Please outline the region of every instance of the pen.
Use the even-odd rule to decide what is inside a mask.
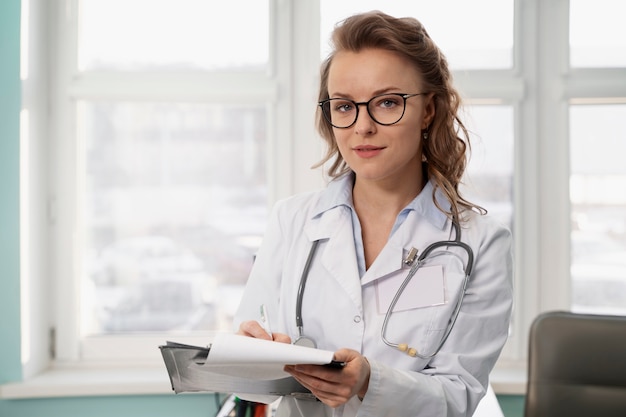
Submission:
[[[260,305],[261,320],[262,324],[265,330],[269,335],[272,340],[273,340],[273,335],[271,329],[269,315],[266,308],[265,304]]]

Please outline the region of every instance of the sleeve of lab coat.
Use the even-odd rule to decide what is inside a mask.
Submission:
[[[471,416],[488,387],[488,377],[507,339],[512,305],[512,239],[509,229],[484,220],[481,215],[469,229],[464,229],[464,239],[473,247],[476,261],[456,324],[442,348],[422,372],[413,372],[395,369],[384,365],[374,360],[370,360],[371,372],[369,386],[358,413],[359,417],[402,416]]]
[[[276,260],[283,259],[280,255],[285,249],[285,241],[279,219],[279,203],[271,211],[266,232],[261,246],[257,254],[239,306],[234,318],[234,328],[236,332],[241,322],[249,320],[260,320],[260,307],[263,303],[267,308],[274,331],[280,331],[277,318],[277,313],[280,290],[281,262]],[[263,395],[237,394],[241,398],[249,401],[270,404],[280,397],[269,395]]]
[[[282,265],[281,261],[284,257],[287,244],[281,226],[279,216],[281,201],[272,208],[263,242],[257,254],[239,306],[234,318],[234,325],[236,331],[242,321],[251,320],[258,320],[260,316],[260,305],[265,304],[268,310],[270,321],[274,326],[274,331],[280,331],[279,324],[277,319],[279,298],[280,292]]]

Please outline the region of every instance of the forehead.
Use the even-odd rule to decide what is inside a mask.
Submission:
[[[381,49],[365,49],[357,52],[351,51],[341,51],[336,53],[329,68],[328,81],[328,89],[331,96],[337,93],[356,95],[361,94],[369,94],[383,90],[407,90],[401,92],[410,92],[421,87],[422,83],[422,76],[413,63],[398,53]]]

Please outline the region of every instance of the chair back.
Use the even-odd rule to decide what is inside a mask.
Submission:
[[[540,315],[534,320],[530,330],[527,393],[525,401],[525,417],[586,417],[590,416],[607,417],[626,417],[626,317],[600,315],[578,314],[566,312],[549,312]]]

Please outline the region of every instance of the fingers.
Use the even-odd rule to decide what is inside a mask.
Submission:
[[[253,320],[245,321],[240,324],[237,334],[261,339],[277,341],[278,342],[290,344],[291,343],[291,339],[288,335],[280,333],[273,332],[272,336],[269,335],[261,324]]]
[[[282,333],[278,333],[274,332],[273,335],[273,339],[274,341],[284,343],[291,344],[291,338],[287,335]]]
[[[245,321],[240,324],[237,334],[262,339],[269,340],[273,340],[272,338],[258,322],[253,320]]]
[[[315,397],[327,405],[334,408],[346,403],[351,397],[349,387],[343,384],[339,381],[334,381],[330,379],[321,378],[303,370],[313,367],[323,368],[319,371],[327,376],[333,374],[328,374],[328,370],[321,366],[312,365],[302,366],[303,365],[293,366],[290,365],[285,367],[285,370],[291,374],[296,380],[315,395]],[[340,373],[341,371],[334,370],[335,373]]]
[[[341,369],[333,369],[318,365],[291,365],[285,367],[285,371],[289,373],[299,382],[313,393],[319,400],[332,407],[344,404],[357,394],[362,399],[367,391],[369,382],[370,368],[368,360],[354,350],[343,349],[335,352],[335,360],[346,361],[346,366]]]
[[[347,382],[351,385],[356,388],[356,392],[353,392],[362,400],[368,389],[371,369],[369,362],[366,357],[362,356],[359,352],[349,349],[341,349],[335,352],[335,360],[346,362],[346,367],[350,371],[348,374],[351,379]]]

